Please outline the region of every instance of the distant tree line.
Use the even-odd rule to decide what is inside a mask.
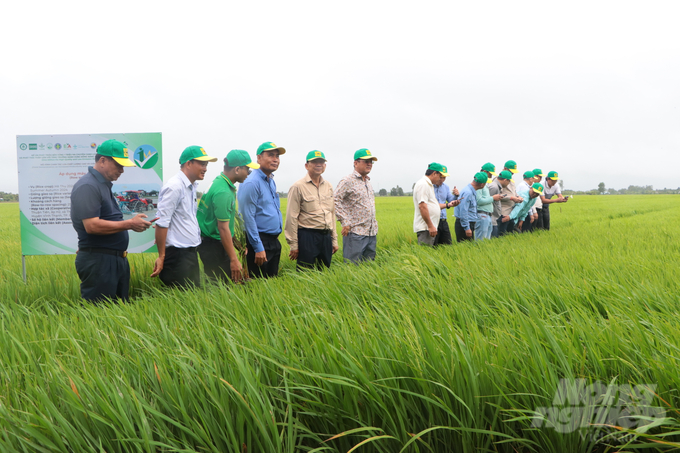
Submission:
[[[0,192],[0,201],[5,202],[18,202],[19,200],[19,196],[18,194],[8,193],[1,191]]]
[[[644,194],[680,194],[680,187],[673,189],[672,188],[654,189],[652,185],[639,186],[633,185],[618,190],[613,188],[606,188],[606,183],[602,182],[598,184],[598,188],[585,191],[563,190],[564,195],[621,195]]]

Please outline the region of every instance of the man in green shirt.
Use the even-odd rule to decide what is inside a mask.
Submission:
[[[252,170],[259,168],[258,164],[252,162],[251,158],[245,150],[231,150],[225,158],[223,171],[214,181],[207,193],[203,195],[198,205],[197,217],[201,233],[201,243],[198,250],[207,275],[214,279],[220,278],[225,281],[231,280],[237,283],[243,279],[243,269],[234,246],[234,226],[237,209],[236,204],[236,182],[243,183]]]

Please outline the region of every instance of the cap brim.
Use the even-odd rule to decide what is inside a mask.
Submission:
[[[253,169],[259,169],[260,167],[260,165],[256,163],[252,162],[248,164],[245,166],[249,167]]]
[[[279,151],[279,155],[282,155],[286,153],[286,152],[285,148],[279,147],[275,148],[271,148],[262,150],[262,152],[271,151]]]
[[[514,174],[518,173],[518,170],[514,169],[509,169],[510,172]]]
[[[111,157],[111,158],[119,164],[125,167],[132,167],[136,166],[133,162],[128,159],[123,158]]]
[[[556,181],[560,179],[559,177],[548,177],[548,179]]]
[[[539,174],[534,176],[539,176],[543,177],[546,175],[542,174]]]
[[[490,174],[494,176],[497,176],[497,173],[492,171],[489,171]]]
[[[377,157],[373,156],[363,156],[365,157],[361,157],[358,159],[365,160],[369,160],[376,161],[378,160]]]
[[[219,159],[213,157],[207,156],[203,156],[199,157],[196,157],[190,160],[206,161],[211,162],[215,162]]]
[[[321,159],[325,162],[328,160],[322,157],[312,157],[314,158],[307,159],[306,163],[307,162],[310,162],[317,159]]]

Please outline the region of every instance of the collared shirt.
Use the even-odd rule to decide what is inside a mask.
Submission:
[[[167,182],[162,188],[159,195],[157,209],[158,220],[155,225],[168,229],[166,241],[166,246],[181,248],[197,247],[201,242],[200,231],[196,215],[197,211],[197,195],[196,191],[197,183],[192,184],[184,173],[180,171]]]
[[[515,222],[523,221],[527,216],[533,207],[535,203],[536,198],[531,199],[528,190],[524,190],[519,193],[519,196],[523,198],[524,201],[522,203],[516,204],[512,211],[509,215],[511,219],[517,221]]]
[[[461,225],[465,230],[470,229],[470,222],[475,222],[479,220],[477,213],[477,208],[476,191],[472,185],[473,184],[468,184],[460,193],[459,198],[462,199],[461,203],[454,208],[454,214],[457,219],[460,219]]]
[[[441,209],[438,201],[435,195],[433,184],[428,176],[423,176],[415,185],[413,191],[413,200],[415,209],[414,216],[414,223],[413,227],[415,233],[429,230],[428,225],[421,215],[419,205],[424,202],[427,206],[430,219],[435,227],[438,227],[439,220],[441,215]]]
[[[367,175],[365,181],[360,174],[355,170],[353,173],[341,179],[336,188],[334,196],[336,215],[342,226],[350,226],[350,232],[360,236],[377,236],[378,226],[376,218],[375,199],[373,188]]]
[[[321,177],[318,188],[313,182],[310,176],[306,175],[291,186],[288,194],[285,227],[285,236],[291,250],[298,250],[298,228],[303,228],[325,230],[330,230],[333,246],[338,246],[333,190],[330,183]]]
[[[492,222],[493,226],[497,225],[497,221],[501,214],[501,201],[500,200],[496,201],[493,201]],[[493,197],[495,194],[500,194],[503,188],[499,181],[498,182],[495,178],[492,183],[488,184],[487,185],[489,189],[489,195]]]
[[[549,187],[547,182],[546,180],[544,187],[544,191],[543,195],[547,200],[552,199],[553,196],[557,195],[562,193],[558,182],[556,182],[552,187]]]
[[[273,173],[269,177],[260,169],[255,169],[239,187],[237,198],[239,210],[243,219],[248,240],[256,253],[265,250],[258,233],[274,235],[279,235],[283,227],[283,223],[279,197]]]
[[[524,180],[517,184],[517,191],[518,193],[522,192],[529,192],[531,185],[524,181]],[[535,206],[532,206],[532,207],[527,214],[534,214],[536,213]],[[522,220],[524,219],[519,219]]]
[[[112,182],[107,180],[96,170],[92,167],[88,167],[88,173],[83,176],[74,184],[71,194],[71,216],[72,224],[78,235],[78,248],[90,247],[95,248],[105,248],[122,251],[127,249],[129,242],[129,236],[127,230],[116,233],[104,235],[87,234],[82,219],[98,218],[109,221],[123,221],[124,219],[118,203],[111,190]]]
[[[220,241],[221,239],[217,221],[228,222],[229,229],[233,239],[234,235],[236,208],[236,188],[232,182],[221,172],[215,179],[207,192],[201,198],[198,203],[197,218],[201,235]]]
[[[493,211],[493,203],[494,201],[490,194],[490,193],[488,188],[486,184],[483,188],[476,190],[477,211],[485,212],[491,214]]]
[[[515,202],[511,200],[511,197],[517,197],[516,187],[513,181],[510,181],[506,188],[502,188],[501,193],[508,196],[501,199],[501,215],[506,216],[510,214],[515,205]],[[493,179],[496,181],[497,177]]]
[[[452,193],[449,187],[445,182],[440,185],[433,185],[435,193],[435,196],[440,204],[448,204],[446,203],[456,200]],[[447,219],[447,208],[441,209],[440,219]]]

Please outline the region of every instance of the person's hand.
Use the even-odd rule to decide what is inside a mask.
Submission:
[[[343,226],[341,231],[341,235],[343,236],[347,236],[349,234],[350,230],[350,226]]]
[[[266,254],[265,250],[260,252],[256,252],[255,255],[255,263],[257,266],[261,266],[266,262],[267,262]]]
[[[335,245],[333,245],[332,248],[332,254],[334,254],[339,250],[339,246]]]
[[[470,238],[471,236],[472,238],[472,230],[470,229],[466,229],[468,230],[465,230],[466,237]]]
[[[493,195],[493,197],[492,197],[494,201],[500,201],[502,199],[502,195],[500,194],[495,194],[497,195]]]
[[[142,232],[148,229],[152,224],[144,219],[147,218],[147,215],[139,213],[134,217],[129,220],[130,224],[130,229],[136,232]]]
[[[521,203],[523,202],[523,198],[521,197],[511,197],[511,200],[516,203]]]
[[[523,222],[524,221],[520,221],[518,224],[518,228],[520,232],[522,230]]]
[[[451,202],[451,206],[454,207],[458,206],[458,204],[459,206],[462,200],[462,197],[461,199],[455,200]]]
[[[299,250],[295,249],[297,250],[290,250],[289,254],[289,258],[292,260],[298,260]]]
[[[431,237],[435,237],[437,234],[437,228],[433,225],[429,227],[428,228],[429,234]]]
[[[243,278],[243,269],[242,265],[238,259],[232,259],[230,262],[231,277],[234,282],[236,283],[240,282]]]
[[[158,257],[154,263],[154,267],[152,272],[151,277],[157,277],[163,269],[164,261],[164,257]]]
[[[501,222],[504,223],[508,222],[510,220],[510,216],[501,216]]]
[[[452,191],[452,194],[456,196],[459,196],[459,191],[456,187],[455,185]]]

